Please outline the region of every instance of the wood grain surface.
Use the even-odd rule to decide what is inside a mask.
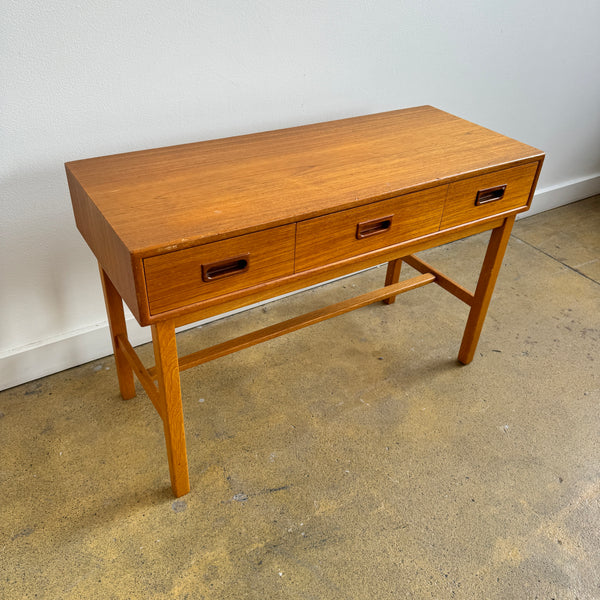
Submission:
[[[452,181],[465,176],[543,157],[536,149],[429,106],[419,107],[242,136],[76,161],[66,164],[67,172],[77,181],[118,237],[132,254],[146,256],[304,219]]]
[[[252,286],[293,273],[294,259],[295,225],[288,225],[232,238],[148,258],[144,260],[150,312],[154,314],[181,307]],[[243,254],[247,255],[248,263],[247,271],[212,281],[202,281],[202,265],[237,257]]]
[[[77,226],[99,261],[123,398],[134,396],[133,373],[140,379],[163,421],[172,489],[177,498],[190,490],[179,371],[379,300],[392,304],[396,294],[434,281],[471,307],[458,358],[464,365],[472,360],[516,213],[529,207],[544,157],[541,151],[428,106],[426,106],[275,131],[72,162],[65,164]],[[175,327],[371,266],[387,261],[386,287],[280,323],[181,358],[177,354]],[[490,229],[492,234],[474,294],[411,253]],[[145,368],[128,340],[121,298],[126,301],[141,325],[151,325],[156,367]],[[403,260],[422,274],[410,280],[398,282]]]
[[[506,211],[527,205],[538,166],[537,162],[528,164],[483,175],[469,178],[450,184],[440,228],[444,229],[485,218]],[[476,199],[478,191],[501,185],[507,185],[502,199],[477,206]]]
[[[442,185],[430,189],[376,202],[363,206],[299,222],[297,228],[295,271],[299,272],[321,265],[355,256],[363,255],[373,250],[396,244],[406,240],[423,236],[438,230],[448,186]],[[390,224],[389,228],[368,237],[358,239],[356,234],[359,223],[368,222],[383,217],[389,217]]]

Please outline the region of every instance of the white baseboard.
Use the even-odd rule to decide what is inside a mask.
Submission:
[[[102,322],[93,326],[65,334],[65,335],[25,346],[0,354],[0,391],[113,354],[108,323]],[[188,330],[295,294],[306,290],[318,287],[328,282],[324,282],[297,291],[291,292],[219,315],[211,317],[206,320],[177,328],[177,332]],[[126,308],[126,317],[129,341],[135,347],[151,341],[151,327],[141,328]],[[339,278],[351,277],[352,273]]]
[[[525,213],[518,215],[523,218],[580,200],[599,194],[600,194],[600,174],[596,175],[569,181],[556,185],[537,189],[530,210]]]
[[[11,352],[0,355],[0,391],[113,354],[108,322],[102,322],[93,326],[38,343],[23,347]],[[151,327],[140,327],[133,316],[129,316],[127,320],[128,336],[131,344],[135,347],[151,341]],[[195,323],[178,328],[179,332],[211,322],[278,299],[274,298],[251,306],[245,307]]]
[[[66,333],[58,338],[43,340],[38,343],[17,348],[0,354],[0,390],[9,388],[30,381],[112,354],[108,324],[103,322],[85,329]],[[535,194],[531,209],[521,216],[525,217],[595,195],[600,193],[600,175],[570,181],[557,185],[539,189]],[[128,322],[130,340],[134,346],[150,342],[150,328],[140,328],[132,317]],[[204,323],[251,308],[246,307],[208,320]],[[181,329],[181,330],[199,325],[193,324]],[[276,300],[272,299],[260,304]]]
[[[63,336],[46,340],[16,349],[0,357],[0,390],[9,388],[30,381],[112,354],[110,335],[107,323],[100,323],[94,326],[68,333]],[[139,333],[136,337],[134,326],[130,327],[132,335],[132,343],[138,345],[149,340],[150,334],[141,328],[137,327],[143,334],[144,339],[139,339]]]

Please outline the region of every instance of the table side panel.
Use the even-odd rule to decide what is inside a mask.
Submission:
[[[137,293],[131,254],[116,234],[97,207],[89,198],[77,180],[67,168],[67,177],[76,224],[79,231],[113,284],[136,318],[141,322],[144,318],[144,308],[145,294],[142,289],[139,297]]]

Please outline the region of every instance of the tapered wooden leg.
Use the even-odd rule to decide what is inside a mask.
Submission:
[[[122,300],[118,292],[102,268],[100,266],[100,273],[106,307],[112,342],[120,391],[123,399],[132,399],[136,394],[133,371],[122,350],[117,343],[117,336],[120,335],[127,337],[127,331]]]
[[[164,408],[163,413],[163,422],[172,489],[177,498],[190,492],[183,414],[180,383],[180,377],[174,323],[170,321],[163,321],[152,325],[152,333],[156,367],[157,380],[159,391],[159,401]]]
[[[402,259],[396,259],[389,262],[387,268],[385,283],[386,286],[398,283],[400,275],[402,264]],[[389,305],[395,302],[396,297],[395,295],[383,300],[383,303]]]
[[[515,217],[506,218],[503,225],[493,230],[490,239],[482,267],[468,318],[457,360],[466,365],[472,361],[480,335],[500,268],[510,236]]]

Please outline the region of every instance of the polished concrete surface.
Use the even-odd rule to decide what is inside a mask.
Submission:
[[[510,243],[476,356],[470,366],[458,366],[456,359],[467,307],[435,285],[401,295],[393,306],[373,305],[193,369],[181,375],[192,493],[176,501],[171,495],[161,422],[141,388],[133,401],[120,400],[112,356],[0,393],[0,598],[100,599],[422,599],[599,599],[600,591],[600,196],[518,221]],[[383,267],[178,335],[181,354],[382,285],[386,271]],[[488,237],[482,235],[423,253],[425,259],[472,288]],[[151,347],[141,351],[151,364]]]

